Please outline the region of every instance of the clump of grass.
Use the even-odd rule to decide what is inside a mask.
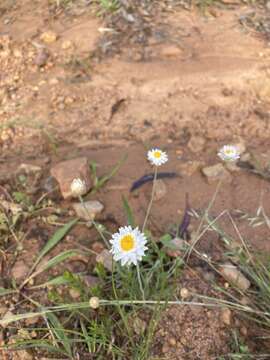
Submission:
[[[49,294],[53,307],[46,307],[31,301],[37,307],[37,312],[33,314],[22,314],[12,320],[18,320],[37,315],[42,316],[47,327],[35,331],[40,334],[40,339],[22,339],[14,344],[13,349],[31,348],[37,348],[41,347],[46,351],[57,353],[66,356],[71,359],[78,352],[82,353],[87,351],[101,359],[107,358],[128,359],[126,358],[147,359],[150,351],[151,341],[163,307],[172,296],[175,285],[174,279],[179,275],[182,263],[180,259],[171,259],[157,246],[150,251],[144,259],[141,269],[141,275],[146,299],[152,299],[149,304],[141,299],[141,292],[136,275],[136,268],[122,268],[116,263],[111,275],[101,264],[97,264],[94,272],[100,281],[100,285],[89,289],[81,280],[80,276],[76,276],[67,272],[45,284],[50,287],[64,285],[69,288],[79,290],[82,303],[67,304],[67,299],[59,294],[56,289]],[[65,260],[70,256],[74,255],[73,251],[64,252],[53,258],[38,270],[34,271],[41,259],[62,236],[74,223],[73,221],[64,228],[59,230],[40,253],[29,275],[22,284],[23,288],[34,277],[42,271],[48,270],[50,266]],[[91,309],[89,305],[89,298],[96,296],[100,299],[109,299],[105,301],[100,300],[100,307],[96,310]],[[43,341],[44,333],[50,340]],[[130,218],[130,213],[126,215]],[[152,236],[149,232],[148,237]]]
[[[232,216],[228,210],[224,210],[221,214],[213,218],[207,210],[203,215],[193,210],[192,214],[198,218],[201,218],[201,225],[205,220],[203,233],[209,230],[217,232],[221,240],[223,240],[226,250],[223,257],[234,264],[250,282],[250,288],[244,292],[236,286],[231,283],[229,289],[218,286],[214,284],[214,288],[219,291],[225,296],[225,300],[202,297],[199,294],[198,297],[205,298],[209,301],[215,301],[236,312],[250,323],[254,323],[260,331],[266,334],[264,338],[270,338],[270,275],[269,256],[263,255],[251,248],[250,244],[243,238]],[[228,354],[224,357],[220,357],[220,359],[266,359],[270,357],[270,354],[265,354],[260,351],[255,354],[251,352],[246,344],[239,341],[235,332],[233,338],[234,347],[232,347],[232,354]],[[254,216],[249,215],[242,216],[242,212],[237,211],[237,215],[240,213],[243,219],[248,221],[249,226],[253,227],[258,222],[261,226],[262,222],[270,228],[270,221],[261,205]],[[226,231],[219,226],[219,220],[227,215],[235,231],[236,237],[227,234]],[[207,263],[212,269],[219,273],[219,267],[208,257],[202,255],[193,247],[194,253]]]
[[[102,10],[102,11],[107,12],[114,12],[118,10],[120,6],[119,1],[117,0],[98,0],[98,2]]]
[[[162,248],[163,243],[157,244],[156,240],[147,227],[147,220],[149,216],[153,199],[153,192],[144,223],[143,228],[149,244],[147,253],[144,257],[140,267],[123,267],[114,261],[112,271],[108,271],[102,264],[97,263],[92,273],[99,280],[98,284],[89,288],[84,281],[83,274],[73,274],[67,271],[38,285],[33,286],[33,280],[41,274],[45,274],[51,269],[78,254],[78,250],[66,250],[44,262],[42,260],[65,236],[70,229],[76,225],[77,219],[72,220],[57,230],[40,252],[28,274],[21,284],[10,289],[1,289],[0,295],[19,293],[36,311],[11,316],[1,320],[1,324],[7,326],[12,323],[37,316],[41,318],[44,326],[40,328],[35,328],[37,335],[34,340],[30,337],[17,338],[12,346],[13,349],[32,348],[36,349],[41,348],[47,352],[52,352],[73,359],[77,353],[90,353],[98,359],[148,359],[153,337],[162,309],[168,302],[179,303],[177,299],[172,301],[175,285],[175,280],[180,273],[183,262],[178,258],[170,258]],[[125,156],[108,174],[98,178],[95,163],[91,163],[91,170],[94,182],[94,187],[91,194],[97,191],[113,177],[125,159]],[[126,216],[127,224],[135,228],[136,220],[127,199],[123,198],[123,206]],[[45,288],[49,289],[48,296],[49,305],[41,304],[35,299],[34,291]],[[107,246],[111,234],[103,224],[98,224],[93,221],[98,233]],[[70,297],[69,290],[75,290],[79,296],[79,301],[74,303]],[[99,305],[96,310],[92,308],[90,299],[97,299]],[[84,203],[82,196],[78,194],[79,199]],[[64,291],[58,291],[59,287],[63,287]],[[19,200],[24,201],[23,197],[19,195]]]
[[[238,266],[239,268],[251,283],[251,290],[246,294],[249,300],[248,305],[252,319],[261,324],[270,330],[270,272],[269,259],[264,257],[259,253],[251,250],[250,246],[244,238],[241,235],[234,221],[229,212],[225,212],[228,216],[234,227],[238,236],[238,240],[234,239],[230,236],[215,223],[208,218],[207,218],[211,228],[218,233],[225,243],[227,248],[226,257]],[[269,227],[270,221],[263,209],[262,209],[264,221]],[[235,289],[241,298],[243,294],[239,289],[235,288]],[[239,245],[231,247],[231,243]]]

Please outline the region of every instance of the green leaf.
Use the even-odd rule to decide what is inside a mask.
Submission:
[[[44,264],[39,268],[38,268],[36,272],[32,274],[31,278],[35,277],[36,276],[42,272],[49,269],[71,257],[76,256],[76,255],[81,252],[77,250],[67,250],[57,255]]]
[[[109,174],[102,176],[98,181],[92,192],[93,193],[100,189],[102,187],[114,176],[125,161],[127,159],[127,155],[124,155],[120,160],[112,169]]]
[[[96,186],[98,182],[97,171],[96,172],[97,165],[95,161],[93,161],[90,163],[90,167],[93,180],[94,187]]]
[[[25,193],[21,192],[13,192],[13,195],[12,193],[14,200],[18,203],[27,203],[27,202],[29,199],[27,195]]]
[[[7,289],[0,287],[0,296],[3,296],[8,295],[14,293],[16,293],[16,290],[8,289]]]
[[[65,330],[55,314],[51,313],[47,313],[46,316],[50,324],[50,327],[52,331],[58,340],[60,341],[68,355],[72,358],[72,351],[70,341],[68,337],[66,336],[65,331]]]
[[[43,248],[39,254],[37,259],[32,267],[31,271],[33,271],[44,256],[61,241],[64,237],[76,223],[77,223],[78,219],[74,219],[56,231]]]
[[[82,331],[82,333],[83,335],[88,348],[89,353],[92,353],[92,349],[91,338],[88,334],[87,330],[82,319],[80,319],[80,323]]]
[[[63,275],[60,275],[42,284],[31,287],[31,289],[43,288],[53,286],[65,285],[70,283],[70,280],[65,277],[67,276]]]
[[[129,225],[133,227],[135,226],[135,223],[133,213],[131,208],[127,200],[123,194],[122,199],[123,206],[127,217],[128,226]]]
[[[174,250],[178,248],[176,247],[175,246],[175,245],[171,243],[172,239],[172,236],[170,234],[166,234],[164,235],[160,238],[160,242],[165,246],[169,248]]]
[[[65,351],[60,349],[55,346],[51,345],[51,342],[49,341],[43,340],[37,339],[39,340],[30,339],[32,340],[28,340],[18,341],[11,345],[6,347],[7,349],[14,350],[22,349],[35,348],[35,349],[40,348],[47,350],[49,352],[57,353],[62,355],[66,356],[70,355],[65,352]]]

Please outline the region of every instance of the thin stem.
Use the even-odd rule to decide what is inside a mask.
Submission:
[[[99,227],[94,220],[91,220],[92,223],[99,234],[104,242],[107,248],[110,248],[109,242],[108,242],[103,233],[99,228]],[[84,208],[87,213],[87,214],[89,217],[90,220],[91,218],[91,216],[86,206],[85,205],[84,201],[82,197],[83,196],[79,196],[79,199]]]
[[[155,192],[155,188],[157,177],[158,169],[156,165],[154,174],[153,185],[152,190],[151,197],[147,210],[145,218],[142,229],[142,232],[144,232],[146,226],[150,213],[154,197]]]
[[[219,299],[213,299],[213,300],[217,302],[202,302],[182,301],[178,300],[172,301],[142,300],[106,300],[100,299],[100,306],[115,306],[119,307],[121,305],[125,306],[138,305],[183,305],[200,306],[210,308],[217,308],[228,307],[236,310],[259,315],[270,316],[270,312],[258,311],[251,308],[251,307],[228,301],[219,301]],[[69,311],[78,309],[89,308],[89,301],[87,302],[77,303],[61,305],[50,307],[38,312],[33,312],[21,314],[16,314],[1,320],[0,321],[0,325],[6,325],[12,322],[34,317],[46,315],[48,313],[62,311]]]
[[[139,265],[139,263],[137,263],[136,267],[138,280],[140,288],[142,295],[142,299],[145,300],[145,296],[142,282],[140,270]]]
[[[197,230],[194,238],[195,240],[189,250],[186,262],[188,262],[190,257],[191,253],[195,247],[199,240],[202,236],[202,234],[200,234],[201,229],[206,218],[216,199],[218,193],[222,184],[222,179],[220,179],[217,186],[214,194],[203,216],[201,219],[199,226]]]
[[[128,322],[123,310],[122,309],[120,305],[117,306],[120,315],[124,324],[125,327],[128,333],[129,338],[133,346],[135,345],[133,339]],[[114,295],[117,301],[119,301],[118,299],[118,295],[116,290],[114,274],[114,261],[112,264],[112,286]]]

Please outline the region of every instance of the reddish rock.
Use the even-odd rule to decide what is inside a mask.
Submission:
[[[79,178],[85,181],[86,186],[88,191],[90,190],[91,186],[90,168],[87,157],[82,157],[78,158],[61,162],[54,166],[51,170],[51,175],[56,178],[59,184],[62,195],[64,199],[71,198],[72,196],[70,187],[72,182],[75,178]]]

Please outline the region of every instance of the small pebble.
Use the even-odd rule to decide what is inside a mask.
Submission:
[[[50,44],[56,41],[57,39],[57,34],[55,32],[51,31],[45,31],[47,32],[42,33],[40,37],[41,40],[46,43]]]

